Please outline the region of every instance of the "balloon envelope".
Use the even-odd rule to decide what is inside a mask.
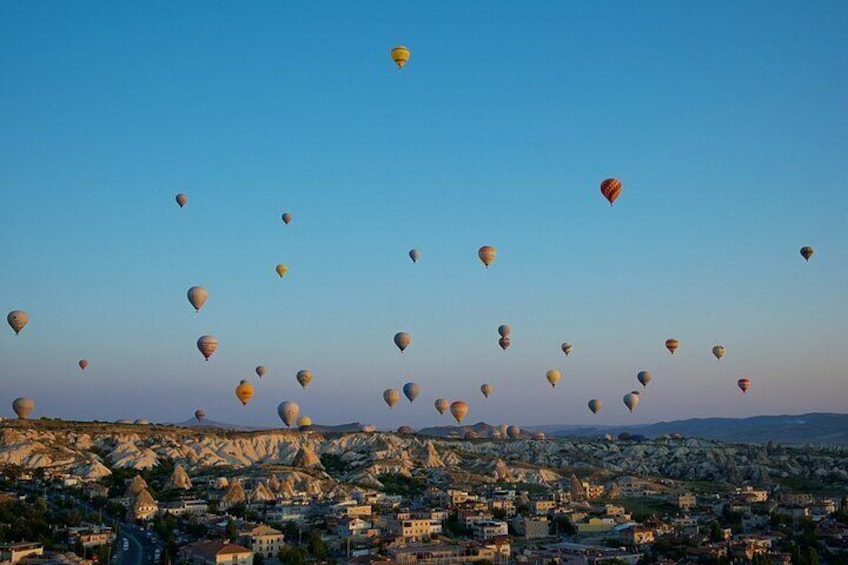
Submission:
[[[566,342],[562,344],[561,348],[563,352],[566,356],[570,355],[571,352],[573,348],[572,344]]]
[[[467,414],[468,410],[468,404],[463,401],[453,401],[450,406],[450,411],[457,423],[461,423]]]
[[[406,46],[400,45],[395,47],[391,51],[391,57],[392,59],[400,70],[407,63],[410,57],[411,53],[409,49]]]
[[[254,394],[254,390],[251,384],[247,380],[242,380],[235,390],[235,394],[239,401],[244,405],[245,405],[250,401]]]
[[[489,246],[481,246],[478,251],[478,258],[482,261],[487,269],[496,258],[496,248]]]
[[[7,321],[10,326],[14,331],[17,336],[23,328],[27,325],[29,319],[28,315],[25,311],[19,310],[15,310],[10,312],[7,316]]]
[[[287,212],[282,214],[282,218],[283,222],[287,225],[291,222],[292,218],[292,214]]]
[[[623,397],[623,401],[625,405],[631,413],[635,409],[638,404],[639,400],[639,396],[632,393],[628,393]]]
[[[197,313],[205,303],[208,297],[208,293],[202,286],[193,286],[187,290],[187,297],[191,305],[195,308]]]
[[[600,190],[603,195],[609,202],[611,207],[620,194],[622,189],[622,182],[612,177],[601,182],[600,186]]]
[[[510,425],[507,429],[507,436],[510,438],[516,439],[520,437],[521,433],[521,431],[519,427],[514,425]]]
[[[501,337],[498,342],[498,343],[502,350],[506,350],[510,347],[511,343],[511,338],[507,337]]]
[[[299,407],[294,401],[284,401],[279,404],[277,410],[279,416],[288,428],[295,422],[299,412]]]
[[[195,411],[194,415],[197,421],[200,422],[205,418],[206,414],[204,410],[200,409],[199,409]]]
[[[214,337],[209,335],[205,335],[200,337],[197,341],[197,347],[204,357],[208,361],[212,354],[214,354],[217,349],[218,345],[218,340]]]
[[[751,381],[750,380],[746,378],[742,378],[737,381],[737,385],[740,390],[741,390],[743,394],[747,392],[749,389],[751,385]]]
[[[602,404],[600,400],[598,399],[591,399],[588,403],[588,407],[590,411],[594,414],[596,414],[601,408]]]
[[[287,273],[288,269],[288,267],[284,264],[280,264],[276,265],[275,270],[279,277],[281,278]]]
[[[671,354],[674,354],[677,349],[679,345],[679,343],[677,339],[672,338],[665,340],[665,346]]]
[[[312,382],[313,378],[312,372],[308,370],[299,370],[296,375],[296,379],[303,389],[306,389],[308,385]]]
[[[395,334],[393,339],[395,344],[401,352],[404,352],[406,348],[410,345],[411,341],[411,337],[408,333],[404,332],[399,332]]]
[[[552,369],[546,372],[546,378],[553,388],[561,379],[561,375],[560,370]]]
[[[403,387],[403,392],[410,402],[413,402],[420,392],[420,388],[418,384],[413,382],[408,382]]]
[[[807,261],[812,257],[814,253],[814,249],[810,246],[806,246],[801,248],[800,252],[803,258]]]
[[[420,253],[417,249],[413,249],[409,251],[409,256],[415,264],[420,257]]]
[[[503,324],[505,325],[500,325],[498,328],[498,332],[500,336],[505,338],[510,336],[511,332],[511,328],[509,325]]]
[[[493,385],[487,383],[482,385],[481,385],[480,389],[484,396],[488,399],[489,395],[493,393],[494,389]]]
[[[435,408],[440,414],[444,414],[444,412],[448,409],[450,404],[449,401],[443,398],[438,398],[434,403]]]
[[[180,193],[176,195],[175,199],[181,209],[187,203],[188,199],[186,195],[182,193]]]
[[[650,371],[642,370],[637,375],[637,379],[644,388],[651,382],[652,378]]]
[[[387,389],[383,392],[383,398],[386,404],[392,409],[399,399],[400,395],[396,389],[391,388]]]
[[[14,400],[12,404],[13,410],[19,419],[26,419],[33,409],[35,405],[33,400],[25,397],[19,397]]]
[[[85,359],[81,359],[78,363],[81,370],[85,370],[86,369],[88,365],[88,361]]]
[[[402,434],[412,434],[413,430],[410,426],[406,425],[403,425],[399,427],[398,426],[397,433]]]
[[[297,427],[312,426],[312,421],[310,417],[308,416],[301,416],[297,418],[296,423]]]
[[[266,367],[260,365],[255,368],[255,372],[260,379],[266,374]]]
[[[712,352],[715,357],[719,360],[723,357],[725,353],[725,348],[721,345],[717,345],[712,348]]]

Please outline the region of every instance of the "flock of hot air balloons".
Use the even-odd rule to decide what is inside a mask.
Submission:
[[[278,414],[286,426],[296,425],[302,428],[312,426],[312,420],[305,415],[298,418],[299,406],[291,401],[282,401],[278,407]],[[461,399],[452,402],[440,397],[433,404],[440,415],[449,410],[458,424],[468,415],[469,404]],[[607,178],[600,183],[600,191],[611,207],[622,193],[623,183],[617,178]],[[199,312],[209,297],[207,290],[201,286],[191,286],[187,292],[187,298],[192,307]],[[13,310],[7,316],[7,322],[17,336],[28,325],[29,317],[25,311]],[[218,340],[210,335],[204,335],[197,339],[197,347],[207,362],[218,349]],[[29,398],[21,397],[14,400],[12,406],[19,418],[27,418],[36,404]],[[246,380],[241,380],[234,391],[241,404],[246,405],[254,396],[254,387]],[[407,47],[400,45],[391,49],[391,58],[400,70],[408,63],[411,53]],[[493,264],[497,256],[496,247],[485,245],[478,248],[477,256],[487,269]],[[505,351],[510,347],[512,328],[505,323],[497,328],[499,347]],[[412,339],[407,332],[399,332],[394,335],[394,344],[402,353],[410,346]],[[412,381],[402,386],[403,393],[411,404],[420,394],[420,386]],[[390,387],[383,392],[383,400],[391,409],[399,402],[400,392]],[[640,391],[633,391],[624,395],[623,402],[631,413],[640,401]],[[302,388],[306,389],[313,379],[312,371],[304,369],[297,372],[296,379]],[[544,376],[553,389],[560,382],[562,375],[558,369],[550,369]],[[519,427],[502,425],[499,430],[501,437],[517,437],[521,434]],[[642,370],[637,373],[637,379],[644,389],[653,380],[650,371]],[[675,337],[665,340],[665,348],[673,355],[678,350],[679,342]],[[743,394],[750,390],[751,380],[742,377],[736,384]],[[602,401],[594,398],[588,401],[588,408],[594,414],[601,410]],[[479,388],[486,399],[496,390],[493,385],[484,382]],[[725,354],[725,346],[716,344],[712,349],[713,355],[720,361]],[[809,245],[800,249],[801,256],[808,262],[815,252]],[[175,199],[180,208],[184,208],[188,202],[187,194],[179,193]],[[288,271],[288,266],[280,262],[274,269],[281,279]],[[413,248],[407,254],[414,264],[421,258],[420,250]],[[572,343],[564,342],[561,346],[562,351],[567,357],[572,353],[573,347]],[[206,416],[205,410],[198,409],[193,413],[197,421],[202,422]],[[289,211],[280,216],[285,225],[289,225],[294,217]],[[260,380],[266,373],[266,368],[260,364],[254,370]],[[85,359],[79,359],[78,364],[83,372],[90,363]],[[409,428],[402,425],[399,430]]]

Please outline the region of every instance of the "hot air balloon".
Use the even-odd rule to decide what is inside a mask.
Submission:
[[[383,392],[383,398],[386,404],[392,409],[394,405],[398,402],[399,398],[399,392],[395,389],[391,388],[387,389]]]
[[[260,365],[255,368],[255,372],[260,379],[266,374],[266,367]]]
[[[721,345],[717,345],[712,348],[712,352],[718,361],[719,360],[724,356],[725,352],[725,347]]]
[[[197,421],[202,422],[204,418],[205,420],[206,415],[205,411],[201,409],[199,409],[195,411],[194,415]]]
[[[503,437],[504,439],[508,437],[507,434],[508,427],[506,424],[502,424],[498,426],[498,430],[502,439]]]
[[[516,439],[520,437],[521,433],[521,431],[519,427],[514,425],[510,425],[507,429],[507,435],[509,438]]]
[[[744,395],[749,389],[751,384],[750,380],[746,378],[742,378],[737,381],[737,385],[738,387],[742,392]]]
[[[463,401],[455,401],[450,404],[450,411],[457,423],[461,423],[467,414],[468,410],[468,404]]]
[[[436,409],[440,414],[444,414],[444,413],[449,407],[449,401],[443,398],[440,398],[435,401],[434,405]]]
[[[25,397],[19,397],[12,402],[12,407],[19,419],[26,419],[33,409],[35,405],[33,400]]]
[[[632,392],[631,390],[631,394],[633,394],[640,397],[641,395],[641,391],[637,390],[633,390]]]
[[[566,356],[570,355],[571,352],[573,348],[572,344],[566,342],[561,345],[561,348],[563,352]]]
[[[309,416],[301,416],[297,418],[296,422],[296,426],[299,427],[312,426],[313,422]]]
[[[601,182],[600,186],[600,190],[604,197],[609,201],[611,206],[612,206],[614,202],[620,195],[622,188],[622,182],[612,177]]]
[[[679,343],[677,339],[672,338],[665,340],[665,346],[672,355],[674,354],[677,349],[679,345]]]
[[[420,392],[420,388],[418,384],[413,382],[407,382],[403,387],[403,392],[410,402],[413,402]]]
[[[10,312],[7,316],[7,321],[10,326],[14,331],[17,336],[23,328],[27,325],[28,321],[28,315],[25,311],[19,310],[15,310]]]
[[[288,269],[288,267],[284,264],[280,264],[276,265],[275,270],[279,277],[281,278],[287,273]]]
[[[417,261],[420,257],[420,252],[416,249],[412,249],[408,252],[409,256],[413,262],[413,263],[417,263]]]
[[[406,46],[401,45],[394,47],[391,51],[391,56],[392,60],[396,63],[399,69],[402,69],[403,67],[408,61],[410,57],[410,51]]]
[[[590,411],[594,414],[596,414],[601,408],[602,404],[600,400],[598,399],[592,399],[588,401],[588,407]]]
[[[407,425],[403,425],[399,427],[398,426],[397,432],[398,434],[402,434],[406,435],[411,434],[413,433],[413,429],[409,426]]]
[[[561,372],[555,369],[552,369],[546,372],[546,378],[553,388],[561,379]]]
[[[489,395],[493,393],[494,389],[493,385],[487,383],[482,385],[481,385],[480,389],[484,396],[488,399]]]
[[[197,313],[205,303],[208,297],[208,293],[202,286],[193,286],[187,290],[187,297],[191,305],[195,308]]]
[[[214,337],[209,335],[205,335],[200,337],[197,341],[197,347],[204,357],[208,361],[211,356],[217,350],[218,344],[218,340]]]
[[[643,370],[643,371],[638,372],[637,376],[637,380],[641,383],[643,387],[647,387],[647,385],[651,382],[652,378],[650,371]]]
[[[497,332],[498,330],[499,335],[504,338],[509,337],[511,333],[511,327],[508,325],[504,324],[499,326]]]
[[[639,396],[632,393],[628,393],[623,397],[623,401],[625,405],[629,410],[631,414],[638,404],[639,400]]]
[[[291,222],[292,218],[292,214],[288,212],[282,214],[282,221],[287,225]]]
[[[478,253],[478,258],[482,261],[487,269],[496,258],[496,248],[489,246],[484,246],[479,248]]]
[[[306,389],[308,385],[312,382],[313,378],[312,372],[308,370],[299,370],[296,375],[296,379],[303,389]]]
[[[808,261],[812,257],[814,253],[814,249],[809,246],[805,246],[801,248],[800,253],[805,260]]]
[[[411,341],[411,337],[408,333],[404,332],[399,332],[395,334],[394,339],[395,344],[401,352],[404,352],[406,348],[410,345]]]
[[[241,380],[239,384],[235,390],[235,395],[244,406],[250,401],[254,394],[254,390],[251,384],[246,380]]]
[[[507,337],[501,337],[498,341],[499,346],[505,351],[511,344],[511,338]]]
[[[294,401],[284,401],[279,404],[277,409],[279,417],[280,417],[287,427],[289,427],[296,421],[299,411],[299,407]]]
[[[544,433],[545,432],[534,432],[533,434],[533,438],[536,440],[544,440],[546,437]]]
[[[86,369],[88,365],[88,361],[85,359],[81,359],[78,363],[78,364],[82,371]]]
[[[185,194],[181,193],[180,193],[176,195],[175,199],[181,209],[187,203],[188,199],[188,198]]]

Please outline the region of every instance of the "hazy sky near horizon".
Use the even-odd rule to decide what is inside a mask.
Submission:
[[[124,417],[181,422],[201,406],[213,420],[250,425],[279,425],[275,406],[290,398],[318,423],[369,422],[385,428],[453,423],[432,408],[435,397],[469,401],[468,423],[600,424],[848,409],[848,375],[844,339],[848,318],[848,200],[843,180],[848,152],[848,2],[797,2],[430,2],[203,2],[85,3],[5,1],[0,10],[0,310],[26,309],[31,321],[20,336],[0,330],[0,413],[9,417],[12,398],[29,395],[37,402],[33,416],[111,420]],[[421,383],[421,397],[387,410],[381,392],[409,381]],[[632,416],[621,401],[642,368],[655,375]],[[623,179],[624,192],[611,209],[597,188],[607,176]],[[204,285],[211,297],[198,315],[184,297],[191,285]],[[218,352],[206,364],[194,344],[205,333],[221,340]],[[254,400],[243,408],[232,393],[241,378],[255,384]],[[409,64],[398,72],[388,54],[400,42],[413,51]],[[480,245],[497,246],[498,259],[487,271],[475,256]],[[513,326],[512,348],[499,350],[496,329],[503,322]],[[391,343],[395,331],[410,331],[414,342],[403,355]],[[294,380],[297,369],[311,368],[316,378],[305,392]],[[554,391],[543,377],[550,367],[564,372]],[[751,391],[743,397],[734,385],[740,376],[752,379]],[[681,340],[674,357],[662,345],[669,336]],[[595,417],[585,407],[590,397],[605,403]],[[718,342],[728,349],[721,363],[709,351]],[[798,254],[804,244],[817,250],[808,264]],[[478,389],[486,381],[497,389],[487,401]],[[291,269],[281,281],[273,271],[280,261]],[[190,197],[184,210],[173,201],[179,191]],[[564,340],[575,344],[568,359],[558,349]],[[406,256],[413,246],[423,253],[417,265]],[[259,363],[269,368],[261,382],[252,372]],[[285,210],[295,217],[288,227],[279,220]]]

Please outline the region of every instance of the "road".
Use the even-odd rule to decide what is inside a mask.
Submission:
[[[147,537],[147,532],[141,528],[134,525],[124,524],[121,529],[118,541],[118,554],[117,565],[153,565],[155,553],[160,546]],[[126,538],[129,542],[127,551],[123,551],[123,538]]]

